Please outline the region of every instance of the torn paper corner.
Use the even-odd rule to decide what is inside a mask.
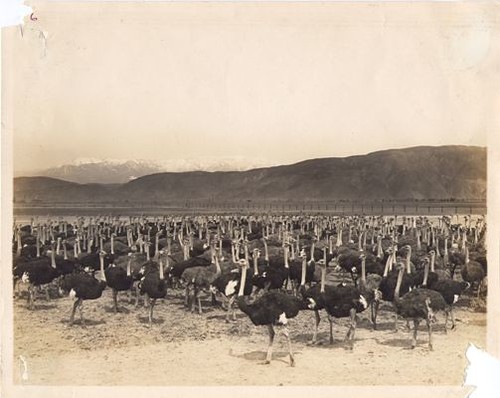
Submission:
[[[19,25],[24,25],[24,17],[33,13],[32,8],[24,4],[25,0],[2,0],[0,3],[0,27],[5,27]]]
[[[466,370],[464,385],[467,386],[473,386],[475,387],[469,398],[487,398],[498,397],[500,392],[500,361],[484,351],[471,344],[470,344],[466,352],[466,356],[469,362],[469,364]]]

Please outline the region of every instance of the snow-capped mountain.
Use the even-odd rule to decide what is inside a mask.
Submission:
[[[174,159],[158,161],[154,160],[134,160],[78,158],[71,164],[66,164],[43,170],[22,173],[22,176],[42,176],[56,178],[79,183],[123,183],[146,175],[163,172],[214,171],[243,171],[256,168],[273,166],[277,164],[263,159],[235,156],[233,157],[204,157],[192,159]]]

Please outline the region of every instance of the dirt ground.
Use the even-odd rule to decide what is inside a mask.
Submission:
[[[328,321],[323,313],[319,337],[326,342],[318,346],[307,346],[313,329],[314,313],[307,310],[291,321],[289,326],[297,366],[290,368],[284,336],[277,334],[272,364],[263,365],[268,338],[266,327],[255,327],[243,313],[237,311],[237,322],[225,323],[225,310],[213,307],[207,302],[204,315],[186,313],[179,291],[170,291],[167,299],[159,301],[155,309],[155,322],[151,330],[147,326],[147,310],[141,306],[136,309],[124,293],[120,299],[121,313],[113,314],[111,292],[108,288],[100,299],[85,302],[83,312],[88,326],[82,328],[78,320],[72,328],[68,323],[73,301],[69,297],[52,299],[47,302],[42,294],[37,300],[36,311],[27,311],[25,298],[19,298],[14,301],[14,355],[15,383],[37,385],[162,385],[169,386],[208,385],[461,385],[467,362],[464,352],[470,342],[484,349],[486,338],[486,313],[471,309],[469,297],[463,297],[456,308],[457,328],[445,335],[443,326],[444,314],[439,316],[434,328],[434,351],[429,351],[427,345],[427,332],[424,322],[420,327],[418,345],[415,350],[410,350],[411,334],[401,321],[398,333],[392,330],[394,315],[389,304],[381,306],[379,330],[373,331],[366,312],[360,313],[353,351],[348,349],[342,342],[347,330],[347,320],[338,320],[334,328],[335,344],[328,344]],[[21,355],[27,363],[27,380],[21,380]]]

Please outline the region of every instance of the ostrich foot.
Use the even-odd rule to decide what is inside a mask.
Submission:
[[[295,362],[294,358],[291,358],[290,362],[290,366],[293,367],[295,367]]]
[[[314,346],[323,345],[323,341],[315,340],[313,341],[311,341],[307,342],[307,345],[310,346]]]
[[[261,363],[263,365],[268,365],[272,362],[270,360],[266,360]]]

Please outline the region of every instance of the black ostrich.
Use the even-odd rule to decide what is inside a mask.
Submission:
[[[229,272],[223,273],[216,278],[211,285],[210,290],[213,294],[218,293],[225,297],[228,303],[227,306],[226,322],[230,322],[230,314],[234,322],[236,318],[235,310],[233,306],[240,288],[241,274],[241,268]],[[252,281],[252,276],[247,272],[243,296],[250,296],[253,290]],[[241,258],[240,262],[245,262],[245,260]]]
[[[269,334],[269,344],[266,357],[265,364],[270,364],[272,357],[272,352],[275,333],[274,327],[278,326],[282,327],[282,332],[285,336],[287,340],[291,366],[295,365],[288,328],[288,320],[297,316],[300,310],[305,308],[303,303],[296,298],[275,290],[266,292],[258,298],[252,303],[247,303],[244,295],[248,262],[243,261],[240,282],[240,287],[237,300],[237,304],[240,310],[248,316],[254,325],[259,326],[267,326]]]
[[[394,294],[398,278],[399,272],[396,268],[391,271],[387,272],[387,276],[383,277],[380,283],[379,290],[381,294],[381,300],[390,302],[394,302]],[[414,280],[412,274],[405,272],[402,277],[402,282],[400,288],[400,293],[404,294],[410,291],[414,286]],[[378,305],[376,302],[373,321],[376,325],[376,320],[378,313]],[[394,324],[394,330],[397,331],[398,316],[396,312]],[[386,266],[391,265],[391,262],[394,262],[395,252],[392,252],[392,261],[390,257]]]
[[[28,293],[28,307],[31,311],[34,309],[35,293],[36,289],[50,283],[60,276],[60,274],[56,268],[54,262],[49,260],[48,258],[42,258],[40,259],[18,264],[14,269],[14,278],[20,279],[23,282],[29,284]],[[49,299],[49,293],[46,289],[46,295],[48,301]],[[52,255],[53,250],[46,253]]]
[[[141,295],[147,294],[149,301],[149,327],[152,328],[153,316],[153,309],[157,299],[165,298],[167,293],[167,284],[164,277],[163,261],[162,260],[163,252],[160,252],[159,263],[149,262],[145,265],[144,274],[139,286]]]
[[[460,282],[450,279],[442,279],[431,283],[429,282],[427,287],[432,290],[439,292],[443,297],[447,305],[445,312],[446,316],[445,321],[445,331],[447,332],[448,319],[451,315],[452,328],[451,326],[452,331],[455,327],[455,322],[454,313],[453,309],[455,304],[463,293],[465,291],[472,285],[468,282]]]
[[[469,259],[469,249],[466,244],[465,251],[465,261],[461,268],[461,274],[464,281],[468,282],[472,285],[477,282],[477,297],[479,297],[481,289],[485,276],[484,268],[479,262],[475,261]]]
[[[321,318],[320,317],[319,311],[324,309],[323,295],[321,292],[321,286],[317,284],[314,286],[306,289],[305,285],[306,265],[303,261],[301,280],[301,283],[299,287],[298,291],[303,300],[306,304],[308,309],[313,310],[315,315],[315,321],[313,335],[312,340],[308,343],[313,345],[318,344],[317,335]],[[319,264],[324,260],[321,260],[317,263]],[[322,273],[323,275],[323,269],[321,269]]]
[[[320,290],[322,303],[328,315],[330,324],[330,344],[333,344],[333,319],[336,318],[350,317],[350,326],[344,340],[350,343],[350,347],[352,350],[354,337],[356,326],[356,314],[363,311],[368,307],[368,303],[366,299],[355,286],[345,286],[341,284],[335,287],[331,286],[325,287],[326,271],[326,264],[320,263],[321,269],[321,279]],[[309,308],[313,308],[316,303],[310,301]]]
[[[381,298],[382,295],[379,289],[382,281],[382,276],[377,273],[372,273],[366,276],[366,257],[365,253],[360,255],[361,263],[361,275],[360,279],[358,283],[358,288],[360,292],[366,299],[371,309],[371,319],[373,326],[375,330],[377,329],[376,316]]]
[[[61,288],[64,290],[69,292],[71,298],[76,298],[70,318],[70,325],[73,325],[75,313],[77,308],[79,309],[81,320],[81,326],[85,328],[85,321],[84,321],[82,308],[84,300],[92,300],[100,298],[104,289],[106,288],[106,282],[103,280],[97,280],[94,276],[84,272],[74,272],[76,273],[69,274],[64,277],[61,283]]]
[[[132,288],[134,280],[131,274],[131,269],[132,253],[128,253],[128,260],[126,269],[123,268],[112,263],[109,267],[105,269],[104,273],[107,284],[112,290],[113,299],[114,305],[114,311],[115,313],[119,312],[118,304],[117,299],[118,292],[130,290]],[[101,260],[103,267],[104,265],[104,253],[101,253]]]
[[[433,350],[432,337],[432,324],[435,320],[435,312],[446,309],[446,302],[442,295],[436,291],[424,288],[417,288],[410,291],[400,298],[400,288],[402,284],[404,271],[404,265],[400,263],[397,268],[398,274],[393,303],[397,314],[401,317],[407,320],[413,320],[414,325],[412,343],[411,347],[415,349],[417,342],[417,333],[419,324],[422,319],[426,321],[429,335],[429,349]],[[424,277],[424,286],[427,282],[427,277]],[[426,264],[426,269],[428,272],[428,264]]]

